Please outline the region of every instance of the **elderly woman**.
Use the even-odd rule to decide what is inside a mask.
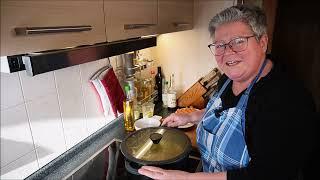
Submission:
[[[257,180],[266,179],[270,180],[281,179],[301,179],[301,171],[311,148],[313,133],[310,116],[316,111],[311,98],[301,86],[300,84],[290,78],[279,64],[266,57],[268,39],[266,29],[266,16],[258,7],[234,6],[222,11],[213,18],[208,26],[213,42],[209,47],[215,58],[219,67],[224,73],[218,84],[218,90],[209,101],[206,109],[186,115],[172,114],[164,120],[162,124],[172,127],[183,125],[189,122],[197,123],[197,141],[202,160],[203,172],[193,173],[174,170],[165,170],[157,167],[145,166],[139,169],[139,173],[154,179],[201,179],[232,180],[253,179]]]

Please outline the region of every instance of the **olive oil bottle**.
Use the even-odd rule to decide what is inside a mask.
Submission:
[[[133,97],[132,99],[130,91],[130,87],[129,85],[125,85],[125,90],[126,98],[123,102],[124,116],[124,122],[125,130],[128,131],[134,131],[134,116]]]

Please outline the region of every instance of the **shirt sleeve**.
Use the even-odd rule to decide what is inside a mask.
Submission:
[[[250,116],[252,124],[246,128],[250,135],[246,139],[250,145],[248,148],[251,159],[248,166],[244,168],[227,171],[227,180],[273,180],[294,179],[305,164],[306,160],[312,151],[315,140],[315,127],[314,129],[315,108],[311,98],[304,91],[275,88],[268,93],[270,95],[255,98],[251,106],[256,106],[255,108],[247,107],[257,112],[249,111],[246,114],[254,114]]]

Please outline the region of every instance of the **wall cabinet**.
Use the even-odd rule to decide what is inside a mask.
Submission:
[[[157,34],[157,0],[104,0],[105,21],[106,25],[107,41],[112,41],[128,39],[142,36],[146,35]]]
[[[268,48],[267,52],[270,53],[271,53],[272,47],[273,35],[275,22],[277,6],[278,4],[278,0],[245,0],[241,1],[238,1],[238,4],[242,4],[258,6],[264,10],[267,18],[267,32],[269,41],[268,42]]]
[[[88,45],[107,41],[109,42],[128,39],[148,35],[172,32],[192,29],[193,25],[193,0],[41,0],[1,0],[1,51],[0,56],[8,56],[49,50],[60,49],[82,45]]]
[[[70,47],[81,45],[91,44],[106,41],[103,7],[103,0],[27,0],[1,0],[1,56],[19,54],[29,52],[33,52]],[[22,35],[16,35],[16,30],[21,34]],[[48,33],[53,31],[56,33]]]
[[[158,33],[164,33],[180,31],[185,30],[189,30],[193,28],[193,17],[194,1],[192,0],[158,0]]]

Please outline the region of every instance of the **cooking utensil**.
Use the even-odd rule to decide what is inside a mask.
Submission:
[[[217,83],[220,78],[221,74],[220,76],[217,72],[217,76],[216,76],[209,80],[205,86],[206,88],[207,89],[214,84]]]
[[[182,170],[184,166],[184,162],[188,157],[191,150],[191,142],[189,138],[181,131],[173,128],[165,127],[153,127],[141,129],[129,135],[125,139],[121,144],[120,148],[122,153],[126,158],[126,167],[129,172],[133,174],[139,175],[138,170],[141,166],[146,165],[158,166],[164,168],[180,169]]]
[[[199,82],[202,83],[200,84],[205,86],[209,80],[218,75],[216,74],[220,72],[219,71],[217,68],[214,68],[214,69],[210,71],[207,75],[200,79]]]

